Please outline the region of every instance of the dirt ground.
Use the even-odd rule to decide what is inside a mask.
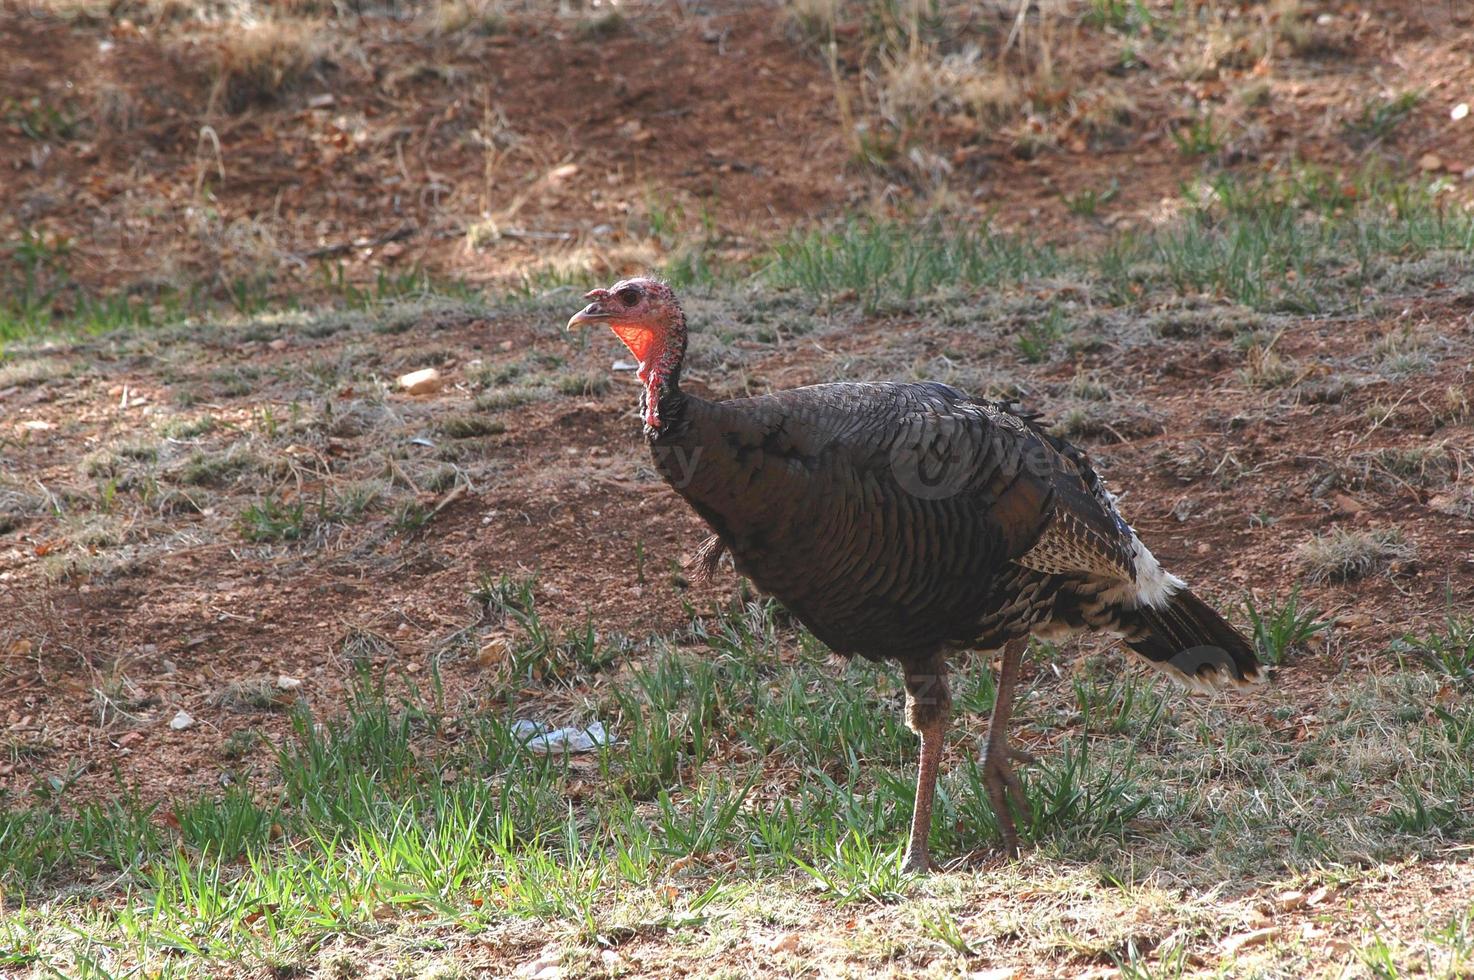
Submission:
[[[221,777],[220,746],[241,727],[285,735],[285,717],[211,704],[234,682],[286,674],[317,709],[330,713],[349,673],[344,651],[363,634],[384,638],[389,659],[415,673],[436,658],[452,693],[474,692],[480,667],[474,657],[438,657],[448,636],[478,621],[468,600],[480,574],[537,574],[540,609],[554,623],[583,620],[636,636],[674,631],[690,618],[684,604],[708,608],[735,587],[729,573],[710,585],[689,586],[672,572],[704,537],[699,520],[653,477],[632,411],[636,394],[624,375],[604,394],[561,396],[500,413],[505,432],[456,441],[434,432],[434,421],[474,409],[469,370],[494,371],[530,354],[563,355],[573,376],[607,374],[612,344],[602,337],[580,351],[560,334],[558,313],[534,316],[423,316],[367,354],[356,331],[316,339],[284,329],[282,343],[216,338],[97,358],[86,374],[43,381],[7,397],[8,480],[78,510],[96,498],[85,476],[93,448],[144,445],[179,408],[181,394],[243,364],[287,379],[204,403],[222,427],[201,437],[165,440],[147,465],[161,482],[178,481],[193,452],[259,432],[263,409],[288,419],[295,405],[314,405],[301,427],[274,440],[291,474],[279,477],[282,499],[314,503],[354,474],[350,460],[397,466],[410,485],[436,460],[464,458],[468,486],[410,494],[429,508],[445,503],[424,528],[410,535],[389,534],[390,512],[325,530],[320,541],[259,546],[242,537],[240,515],[255,497],[245,484],[194,503],[120,502],[141,494],[124,486],[110,528],[42,514],[13,521],[0,562],[7,597],[5,678],[0,714],[17,755],[0,763],[0,786],[21,792],[42,772],[78,767],[72,788],[80,799],[130,790],[156,800],[215,785]],[[1125,511],[1163,562],[1216,597],[1283,595],[1306,575],[1295,548],[1326,528],[1398,529],[1417,549],[1382,575],[1307,588],[1307,597],[1337,618],[1336,644],[1282,676],[1283,696],[1315,700],[1333,674],[1395,665],[1387,642],[1474,602],[1474,527],[1468,519],[1471,425],[1438,422],[1445,392],[1470,390],[1469,345],[1474,329],[1467,307],[1427,300],[1392,322],[1306,322],[1287,328],[1278,349],[1321,375],[1347,344],[1369,347],[1405,323],[1437,347],[1439,364],[1407,388],[1398,380],[1365,380],[1352,392],[1286,402],[1244,386],[1226,342],[1187,341],[1094,354],[1083,365],[1017,366],[1008,373],[1032,391],[1063,391],[1085,365],[1128,394],[1108,416],[1131,433],[1103,431],[1091,451],[1124,500]],[[975,333],[932,328],[917,338],[905,322],[871,322],[775,353],[757,344],[740,356],[748,384],[787,388],[833,374],[836,361],[898,365],[974,341]],[[421,365],[429,350],[453,383],[429,398],[389,393],[383,406],[401,422],[391,433],[321,420],[351,417],[375,382],[351,381],[313,399],[289,371],[292,363]],[[1380,471],[1383,451],[1413,445],[1443,448],[1426,480]],[[126,688],[127,714],[99,724],[99,689]],[[1369,405],[1395,406],[1386,423],[1369,432]],[[201,727],[173,732],[167,723],[182,707]]]
[[[341,254],[360,280],[377,268],[420,263],[442,278],[503,276],[542,253],[590,248],[614,274],[640,268],[666,251],[641,225],[653,196],[709,210],[724,242],[756,242],[869,197],[876,179],[847,167],[827,70],[767,6],[711,5],[698,15],[660,4],[636,7],[610,36],[592,36],[558,17],[512,16],[499,34],[438,36],[390,20],[353,35],[363,57],[336,59],[283,98],[226,115],[201,84],[204,56],[166,31],[10,8],[0,13],[0,89],[71,105],[112,90],[131,107],[127,127],[93,129],[42,154],[17,121],[0,127],[0,152],[12,176],[0,187],[0,239],[29,224],[72,239],[74,282],[135,289],[164,267],[245,260],[214,238],[183,230],[205,179],[216,232],[247,221],[269,224],[272,247],[293,255],[415,226],[407,240]],[[113,764],[142,792],[162,794],[214,779],[207,744],[146,725],[127,746],[94,724],[91,691],[117,663],[157,701],[147,718],[191,706],[234,677],[281,672],[324,684],[345,630],[365,627],[392,637],[408,658],[466,618],[465,596],[477,573],[537,569],[550,609],[636,632],[671,628],[685,593],[631,584],[630,549],[643,540],[651,567],[679,559],[700,535],[697,521],[642,472],[642,446],[627,416],[633,394],[620,384],[612,392],[512,410],[505,434],[480,441],[488,478],[437,515],[431,534],[363,560],[353,528],[317,552],[254,555],[229,538],[163,551],[104,581],[45,577],[65,533],[41,517],[7,530],[2,557],[8,632],[33,644],[30,656],[10,658],[0,715],[14,733],[94,772],[80,784],[111,792]],[[1149,431],[1107,439],[1100,451],[1157,551],[1225,594],[1248,586],[1271,593],[1292,579],[1293,540],[1335,522],[1412,528],[1421,553],[1405,582],[1371,581],[1326,596],[1329,607],[1359,623],[1350,650],[1373,651],[1419,614],[1469,599],[1471,528],[1426,506],[1437,491],[1393,484],[1363,498],[1347,492],[1271,507],[1288,486],[1308,486],[1328,460],[1421,436],[1456,447],[1459,470],[1469,465],[1467,432],[1436,429],[1421,406],[1449,386],[1467,386],[1468,312],[1434,296],[1412,302],[1394,321],[1292,325],[1276,349],[1311,362],[1404,326],[1439,338],[1448,357],[1417,393],[1384,381],[1339,404],[1298,404],[1267,412],[1258,393],[1236,391],[1235,358],[1216,345],[1179,344],[1164,362],[1148,347],[1093,363],[1007,369],[1025,388],[1046,392],[1083,366],[1106,371],[1137,400]],[[1451,123],[1447,105],[1474,93],[1473,33],[1441,30],[1471,16],[1455,8],[1410,4],[1338,8],[1324,28],[1355,40],[1334,57],[1286,58],[1170,85],[1167,67],[1138,79],[1132,139],[1022,158],[989,143],[974,204],[1057,239],[1153,220],[1202,161],[1181,158],[1165,137],[1179,101],[1261,77],[1274,91],[1263,115],[1238,132],[1263,141],[1250,167],[1292,154],[1354,165],[1360,153],[1341,133],[1368,94],[1416,89],[1428,93],[1385,152],[1412,161],[1436,151],[1449,175],[1474,165],[1474,119]],[[7,425],[6,476],[31,490],[78,484],[77,457],[132,438],[182,410],[152,358],[108,355],[80,375],[0,390]],[[447,325],[435,317],[382,340],[370,367],[482,360],[487,367],[565,345],[554,333],[563,309]],[[824,342],[751,355],[748,390],[821,381],[833,359],[872,355],[877,375],[972,339],[931,329],[906,342],[908,323],[865,324]],[[196,339],[190,377],[344,357],[342,336],[315,339],[281,328],[281,351],[230,336]],[[1060,195],[1111,176],[1122,178],[1105,217],[1070,214]],[[488,214],[527,233],[469,249],[463,229]],[[246,422],[271,391],[212,397],[211,414]],[[1228,466],[1254,475],[1222,492],[1176,475]],[[507,146],[484,154],[466,134],[496,116]],[[1397,421],[1366,434],[1363,405],[1398,401]],[[467,400],[455,390],[412,410],[426,420]],[[606,351],[578,354],[577,370],[607,374]],[[1272,527],[1248,529],[1242,516],[1264,509],[1280,518]],[[351,459],[355,440],[329,438],[326,452]],[[275,286],[291,287],[294,264],[281,262]],[[598,244],[601,224],[630,251]],[[33,767],[0,762],[12,781]],[[224,736],[243,719],[212,719]],[[728,585],[696,590],[708,600]]]
[[[1132,41],[1146,53],[1123,69],[1118,38],[1087,27],[1086,4],[1047,4],[1040,53],[1019,54],[1021,70],[1035,71],[1016,117],[992,127],[938,104],[936,125],[906,124],[912,159],[877,168],[856,164],[835,97],[843,92],[862,130],[874,71],[865,60],[863,17],[840,11],[835,75],[784,4],[626,4],[615,16],[504,3],[493,28],[446,30],[432,16],[325,22],[310,18],[296,46],[232,39],[220,22],[171,18],[145,2],[109,19],[86,5],[33,2],[0,9],[0,160],[0,242],[31,231],[70,250],[54,305],[69,310],[77,291],[155,297],[168,289],[227,297],[242,284],[276,297],[331,294],[330,280],[364,283],[418,269],[438,280],[510,283],[572,273],[602,277],[645,269],[695,238],[726,259],[749,257],[796,226],[865,209],[918,212],[943,204],[957,221],[987,217],[1058,243],[1153,225],[1171,217],[1183,184],[1220,165],[1253,172],[1297,159],[1353,168],[1385,160],[1447,177],[1465,200],[1474,170],[1474,120],[1450,118],[1454,107],[1474,97],[1474,14],[1458,3],[1192,5],[1201,28],[1178,38]],[[991,39],[1013,20],[1016,5],[984,3],[960,27]],[[1366,124],[1367,112],[1408,92],[1420,96],[1394,128]],[[1184,126],[1207,117],[1213,142],[1205,157],[1178,151]],[[1087,193],[1104,197],[1100,209],[1081,214],[1067,202]]]
[[[829,68],[772,4],[633,4],[609,30],[559,15],[515,11],[492,33],[437,33],[412,20],[375,19],[332,46],[290,90],[234,109],[212,75],[208,33],[7,4],[0,22],[0,243],[32,230],[67,247],[51,303],[65,314],[84,296],[116,291],[145,299],[193,286],[226,303],[236,282],[307,305],[341,296],[330,276],[362,284],[417,268],[438,282],[514,283],[645,270],[700,238],[712,254],[741,262],[793,229],[865,209],[907,214],[945,197],[955,221],[983,215],[1062,244],[1155,225],[1171,216],[1185,183],[1222,166],[1253,173],[1294,157],[1351,169],[1373,160],[1445,180],[1450,201],[1467,200],[1474,185],[1474,119],[1450,114],[1474,96],[1474,14],[1461,3],[1305,4],[1301,18],[1325,44],[1196,74],[1163,62],[1118,77],[1113,54],[1074,40],[1079,79],[1127,89],[1130,121],[1111,137],[1088,136],[1074,110],[1043,116],[1047,150],[1019,153],[1020,122],[1001,135],[960,123],[927,136],[951,168],[946,187],[853,163]],[[585,622],[635,637],[675,631],[738,587],[730,571],[693,586],[679,569],[705,535],[699,520],[652,475],[634,413],[636,390],[608,337],[575,344],[560,332],[577,290],[516,304],[447,301],[315,315],[252,313],[218,327],[23,344],[0,384],[0,794],[17,800],[47,783],[75,802],[129,793],[151,803],[270,776],[273,743],[291,734],[285,705],[301,697],[321,716],[338,712],[357,659],[445,687],[447,703],[476,703],[489,665],[475,653],[486,629],[470,595],[482,576],[536,574],[539,609],[555,626]],[[1194,321],[1148,345],[1117,342],[1036,365],[1016,356],[1012,326],[981,342],[979,327],[829,311],[819,333],[775,341],[744,333],[691,373],[693,391],[731,396],[845,376],[904,377],[963,351],[978,377],[1005,378],[1046,414],[1060,415],[1083,379],[1105,379],[1111,391],[1099,425],[1080,437],[1161,562],[1229,609],[1242,595],[1283,596],[1296,584],[1336,625],[1275,681],[1278,707],[1308,718],[1337,676],[1393,669],[1392,640],[1474,607],[1474,422],[1457,398],[1474,390],[1474,307],[1465,291],[1438,287],[1363,318],[1274,318],[1274,349],[1303,370],[1290,392],[1251,385],[1231,335]],[[1400,531],[1408,551],[1361,579],[1308,583],[1300,545],[1330,528]],[[1367,145],[1345,135],[1370,98],[1421,91],[1405,123]],[[1170,136],[1208,104],[1229,134],[1209,161],[1179,153]],[[247,511],[267,500],[305,508],[308,527],[293,539],[253,536]],[[555,390],[487,408],[492,376],[536,369]],[[577,717],[588,690],[526,691],[525,709],[554,723]],[[312,524],[312,513],[355,481],[374,485],[378,503]],[[752,298],[736,288],[693,308],[693,329],[709,333]],[[446,387],[423,397],[394,389],[397,374],[429,365],[441,369]],[[38,139],[33,100],[77,117],[67,135]],[[1375,358],[1406,349],[1424,360],[1412,376],[1380,371]],[[1099,212],[1076,213],[1067,198],[1113,186]],[[491,417],[495,425],[448,433],[446,418]],[[248,444],[252,461],[229,470],[234,443]],[[1241,90],[1262,83],[1269,97],[1246,104]],[[861,91],[859,63],[840,70]]]

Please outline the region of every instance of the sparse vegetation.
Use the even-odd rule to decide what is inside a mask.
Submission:
[[[1322,535],[1316,535],[1300,546],[1299,553],[1311,582],[1346,581],[1362,577],[1392,561],[1411,558],[1416,552],[1413,544],[1405,540],[1400,528],[1365,530],[1337,528]]]
[[[1364,104],[1359,115],[1346,126],[1348,136],[1359,146],[1363,147],[1388,139],[1422,101],[1422,92],[1408,91],[1391,98],[1371,98]]]
[[[1299,652],[1313,638],[1330,628],[1331,621],[1319,619],[1319,610],[1304,605],[1300,590],[1297,585],[1282,599],[1271,598],[1261,607],[1252,596],[1245,598],[1244,607],[1256,649],[1266,662],[1272,665],[1284,665],[1292,651]]]
[[[47,0],[0,11],[0,347],[0,975],[48,977],[843,975],[1464,976],[1474,967],[1474,910],[1468,896],[1474,674],[1465,543],[1474,521],[1469,352],[1474,233],[1454,64],[1471,14],[1454,6],[1079,0],[1070,4],[815,0],[709,6],[459,0],[422,4]],[[1229,611],[1276,670],[1266,689],[1214,699],[1190,697],[1096,642],[1035,643],[1016,717],[1026,794],[1024,859],[1003,863],[976,756],[995,694],[988,658],[961,655],[932,843],[950,864],[930,878],[900,875],[897,848],[910,817],[916,747],[891,670],[839,661],[725,566],[710,583],[686,572],[695,526],[673,518],[642,443],[623,351],[559,330],[588,288],[652,269],[679,287],[692,323],[687,382],[720,397],[830,380],[932,379],[1036,409],[1082,448],[1164,562]],[[599,722],[612,738],[588,753],[536,752],[530,733]],[[394,379],[433,363],[444,387],[411,398]]]
[[[1441,629],[1420,636],[1407,633],[1396,641],[1392,647],[1398,652],[1416,658],[1433,670],[1465,685],[1474,684],[1474,619],[1458,616],[1449,616]]]
[[[476,933],[510,924],[534,935],[556,930],[565,956],[596,949],[634,906],[664,907],[663,929],[678,935],[735,937],[757,905],[780,903],[786,921],[817,937],[830,933],[830,911],[936,902],[922,931],[966,963],[994,948],[977,905],[1005,901],[1022,914],[1009,945],[1013,955],[1065,955],[1129,905],[1147,905],[1196,957],[1220,958],[1207,922],[1247,919],[1251,906],[1183,903],[1177,888],[1128,882],[1145,868],[1209,886],[1231,867],[1283,891],[1334,864],[1412,846],[1427,826],[1461,836],[1468,823],[1440,801],[1472,785],[1458,754],[1474,728],[1466,703],[1456,702],[1422,733],[1377,723],[1427,692],[1420,680],[1354,682],[1346,708],[1319,722],[1306,744],[1282,742],[1261,721],[1179,714],[1155,679],[1132,679],[1137,693],[1124,695],[1115,666],[1066,684],[1042,674],[1027,716],[1032,746],[1047,755],[1028,778],[1030,836],[1047,859],[1000,870],[987,864],[926,883],[901,876],[893,841],[909,809],[908,735],[895,712],[876,709],[897,690],[890,673],[857,663],[835,675],[810,637],[787,634],[768,605],[750,605],[692,625],[681,642],[652,637],[649,655],[581,717],[605,722],[620,740],[593,756],[603,779],[589,785],[584,766],[568,756],[532,754],[500,711],[437,710],[423,693],[400,698],[360,671],[344,718],[317,718],[299,704],[292,735],[275,746],[281,800],[236,791],[176,804],[164,825],[130,800],[63,813],[39,802],[0,816],[0,879],[13,897],[103,873],[123,883],[122,904],[104,903],[82,919],[83,940],[27,906],[7,923],[8,964],[61,964],[106,941],[118,964],[142,953],[159,930],[209,929],[213,944],[189,955],[203,962],[320,964],[323,930],[370,939],[391,889],[397,915],[432,914],[443,929]],[[960,848],[980,845],[993,831],[970,747],[949,768],[935,833]],[[1090,728],[1099,709],[1126,712],[1151,738],[1086,740],[1058,727],[1056,711],[1074,702],[1084,706],[1079,731]],[[477,597],[512,617],[532,614],[530,585],[505,579],[487,581]],[[1400,765],[1348,780],[1344,769],[1390,737]],[[1216,789],[1231,801],[1206,810],[1203,787],[1182,782],[1181,772],[1217,766]],[[964,672],[960,703],[970,712],[988,707],[987,673]],[[1378,894],[1377,878],[1347,870],[1327,880],[1350,896]],[[1407,801],[1387,816],[1367,811],[1368,779]],[[775,761],[794,774],[781,800],[763,794],[764,771]],[[1313,793],[1322,824],[1337,832],[1307,834],[1299,799]],[[253,751],[257,730],[248,729],[221,749],[233,760]],[[1140,820],[1170,822],[1171,833],[1131,831]],[[870,963],[885,953],[852,947],[843,955]],[[798,659],[780,665],[775,650],[797,643]],[[1220,730],[1221,740],[1198,737],[1203,720]],[[138,902],[152,909],[146,921],[129,912]],[[1091,875],[1069,869],[1093,861]]]

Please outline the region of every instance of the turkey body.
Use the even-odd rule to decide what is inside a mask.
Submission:
[[[666,284],[639,277],[588,293],[591,303],[569,321],[569,328],[604,322],[637,358],[645,436],[658,472],[710,526],[721,544],[701,549],[708,561],[729,550],[738,570],[783,604],[822,641],[840,654],[899,663],[907,693],[907,721],[922,742],[906,869],[919,873],[930,869],[927,839],[950,702],[947,655],[961,648],[1003,650],[984,758],[984,780],[1007,851],[1017,854],[1018,838],[1011,810],[1028,811],[1027,795],[1010,762],[1026,758],[1005,737],[1026,638],[1094,629],[1120,636],[1134,652],[1186,685],[1201,691],[1258,681],[1265,675],[1245,638],[1159,564],[1122,516],[1083,454],[1010,403],[982,401],[939,383],[848,383],[811,386],[716,403],[683,393],[679,381],[687,342],[685,315]]]
[[[718,403],[687,397],[665,409],[666,425],[648,434],[656,468],[718,534],[740,572],[780,601],[821,640],[840,654],[905,663],[927,661],[939,652],[965,648],[994,649],[1032,633],[1056,636],[1088,626],[1123,635],[1156,664],[1181,651],[1155,642],[1142,600],[1163,594],[1171,582],[1118,513],[1084,456],[1009,404],[976,401],[946,384],[826,384]],[[1216,661],[1180,678],[1193,686],[1214,685],[1224,664]],[[1234,664],[1225,680],[1243,680],[1253,654],[1240,648]]]

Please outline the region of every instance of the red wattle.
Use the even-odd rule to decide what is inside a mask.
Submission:
[[[657,354],[661,345],[655,331],[643,325],[635,324],[616,323],[611,325],[612,330],[631,352],[642,367],[653,363],[653,355]]]

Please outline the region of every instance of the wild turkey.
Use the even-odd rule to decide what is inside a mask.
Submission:
[[[1010,806],[1026,802],[1011,761],[1028,757],[1009,746],[1007,728],[1022,654],[1031,634],[1056,635],[1087,628],[1113,633],[1150,663],[1198,691],[1264,680],[1264,673],[1246,639],[1157,562],[1119,512],[1083,454],[1011,404],[980,401],[941,383],[834,383],[715,403],[687,394],[679,386],[688,333],[685,316],[671,288],[649,278],[634,278],[586,294],[589,304],[568,321],[568,329],[599,322],[607,325],[637,358],[644,432],[658,472],[712,528],[720,542],[702,549],[708,565],[728,549],[738,570],[780,601],[823,642],[842,655],[899,662],[907,694],[907,723],[921,739],[919,773],[905,867],[918,873],[929,869],[927,836],[950,699],[946,657],[958,649],[1002,650],[996,700],[984,754],[985,783],[1009,854],[1017,855],[1017,836]]]

